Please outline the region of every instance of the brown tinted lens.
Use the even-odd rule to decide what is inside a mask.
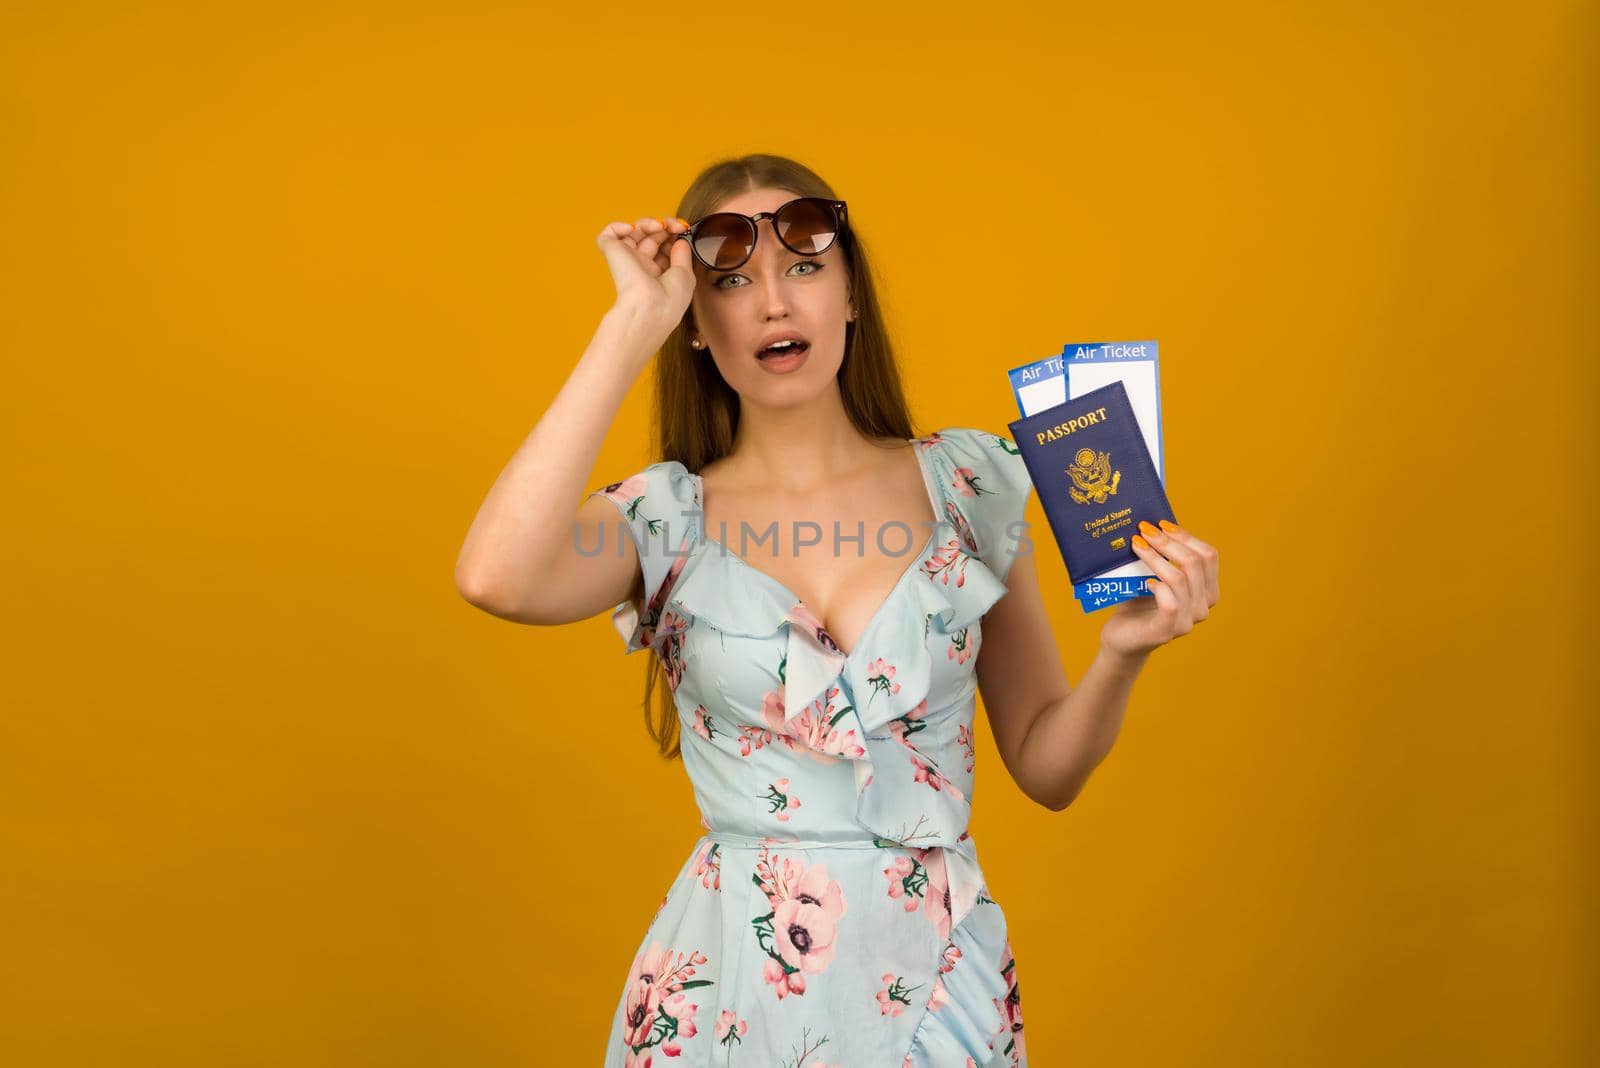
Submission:
[[[827,203],[811,198],[805,198],[786,204],[774,220],[776,232],[789,248],[801,255],[818,255],[831,246],[837,235],[837,226],[833,211]]]
[[[748,218],[733,213],[716,213],[706,217],[698,224],[693,241],[694,249],[704,262],[718,269],[730,269],[742,263],[750,254],[754,233]]]

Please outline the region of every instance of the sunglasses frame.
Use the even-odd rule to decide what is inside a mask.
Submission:
[[[845,201],[820,197],[804,196],[788,201],[772,211],[760,212],[753,216],[728,211],[711,213],[694,222],[688,230],[675,236],[674,240],[689,240],[694,258],[709,270],[724,272],[733,271],[744,265],[753,255],[760,238],[759,221],[770,218],[774,220],[772,227],[774,235],[785,248],[797,255],[806,256],[822,255],[843,239],[848,229],[847,206]],[[777,231],[776,217],[792,205],[803,202],[813,202],[828,208],[833,215],[836,223],[834,238],[827,247],[818,252],[809,252],[790,246]],[[745,256],[732,266],[720,267],[707,262],[696,247],[694,239],[705,222],[719,216],[732,216],[743,220],[749,225],[753,235]]]

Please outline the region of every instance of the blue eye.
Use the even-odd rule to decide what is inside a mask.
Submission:
[[[793,267],[808,266],[815,269],[803,273],[804,276],[814,275],[824,269],[824,265],[818,262],[806,260],[796,263]],[[743,275],[730,273],[722,276],[712,283],[713,287],[719,289],[742,288],[733,286],[723,286],[723,282],[733,278],[743,278]]]

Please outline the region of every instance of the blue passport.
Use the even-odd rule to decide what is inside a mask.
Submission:
[[[1122,382],[1117,380],[1060,404],[1008,424],[1074,585],[1100,573],[1139,560],[1130,542],[1142,519],[1156,525],[1162,518],[1177,523]]]

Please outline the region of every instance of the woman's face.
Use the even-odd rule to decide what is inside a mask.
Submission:
[[[702,347],[693,351],[698,358],[712,358],[726,381],[746,402],[782,406],[810,399],[833,382],[843,361],[846,323],[852,320],[845,261],[838,240],[821,255],[801,256],[779,243],[770,217],[759,221],[756,247],[746,263],[731,271],[711,270],[695,259],[696,288],[691,300],[692,336],[702,340]],[[759,189],[734,196],[712,209],[753,215],[777,208],[798,195],[782,189]],[[764,344],[780,335],[793,335],[807,343],[805,351],[782,356],[759,356]]]

